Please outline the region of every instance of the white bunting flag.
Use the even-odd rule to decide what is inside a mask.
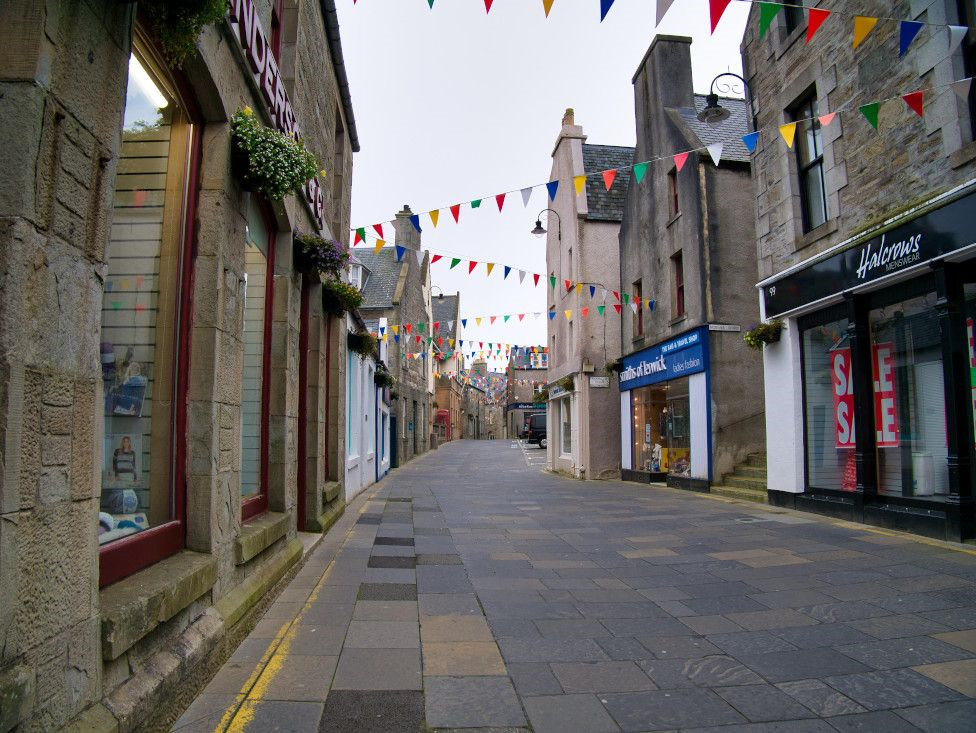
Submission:
[[[724,144],[720,142],[707,146],[707,149],[715,165],[718,166],[720,162]]]
[[[670,8],[674,0],[657,0],[656,26],[660,25],[663,18]]]
[[[968,26],[948,25],[949,41],[948,55],[952,55],[964,39],[968,31]]]
[[[448,322],[448,328],[449,330],[453,330],[454,328],[455,321],[452,320]]]
[[[636,314],[638,309],[637,303],[633,302],[632,301],[629,305],[633,313]]]
[[[424,257],[424,251],[421,249],[419,249],[415,252],[418,265],[422,265]]]
[[[527,207],[531,196],[532,195],[533,187],[529,187],[521,189],[521,193],[523,200],[524,206]]]
[[[526,271],[520,269],[519,272],[519,280],[520,284],[523,283],[526,275]]]
[[[951,84],[953,91],[965,102],[968,98],[972,82],[972,77],[964,79]]]
[[[607,296],[607,292],[606,288],[601,288],[601,298],[603,302],[606,302]]]

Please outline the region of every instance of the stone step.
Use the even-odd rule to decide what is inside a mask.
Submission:
[[[344,513],[345,503],[340,500],[335,500],[326,506],[322,514],[320,514],[317,520],[317,530],[324,533],[332,527]]]
[[[736,488],[759,490],[765,492],[767,488],[767,483],[765,479],[760,479],[749,477],[744,477],[733,474],[724,478],[723,485]]]
[[[755,478],[765,480],[767,476],[767,471],[765,467],[754,466],[746,464],[735,466],[733,473],[734,475],[746,478]]]
[[[750,454],[744,464],[748,466],[765,468],[767,461],[767,454],[763,452],[761,453]]]
[[[761,503],[768,503],[767,494],[765,490],[749,489],[730,486],[718,486],[714,485],[710,487],[710,493],[732,499],[736,499]]]
[[[339,482],[326,482],[323,487],[323,503],[328,504],[332,502],[338,497],[341,490],[341,486]]]

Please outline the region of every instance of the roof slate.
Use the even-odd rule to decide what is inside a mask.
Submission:
[[[634,163],[634,147],[583,144],[584,169],[588,177],[586,182],[587,204],[588,210],[587,219],[597,221],[622,222],[626,198],[631,176],[630,166]],[[592,175],[611,169],[621,169],[610,190],[606,190],[602,176]]]
[[[457,329],[459,295],[444,295],[443,298],[437,297],[432,298],[432,313],[434,321],[439,322],[439,334],[446,338],[456,338]],[[449,328],[449,324],[453,321],[453,328]]]
[[[695,109],[683,108],[675,110],[688,130],[697,140],[688,140],[689,144],[698,147],[704,147],[719,142],[723,143],[722,160],[749,163],[751,159],[748,150],[740,138],[748,132],[748,110],[745,100],[733,98],[720,98],[720,104],[731,112],[730,117],[718,124],[699,121],[697,115],[706,105],[705,95],[694,94]]]
[[[385,247],[378,252],[364,249],[354,252],[354,258],[370,272],[363,289],[363,296],[362,309],[372,309],[389,308],[393,306],[393,299],[403,262],[397,262],[394,247]]]

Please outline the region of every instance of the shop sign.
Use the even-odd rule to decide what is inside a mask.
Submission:
[[[507,406],[507,411],[522,410],[546,410],[546,404],[524,403],[509,403]]]
[[[876,437],[876,446],[881,447],[897,447],[899,443],[899,433],[896,404],[896,392],[894,366],[894,345],[891,341],[872,345],[872,368]],[[831,369],[835,430],[835,447],[840,448],[855,448],[854,405],[853,381],[850,348],[843,348],[831,351]]]
[[[298,138],[300,132],[267,36],[254,6],[254,0],[227,0],[228,17],[235,31],[235,35],[261,94],[269,108],[276,128],[279,132]],[[324,196],[318,178],[313,178],[306,182],[304,189],[305,197],[313,213],[320,230],[324,228]]]
[[[972,212],[976,206],[976,193],[971,193],[942,207],[894,228],[882,234],[806,267],[762,288],[766,316],[772,317],[914,267],[933,258],[943,256],[973,244]]]
[[[687,333],[683,335],[623,358],[623,368],[620,374],[620,390],[625,391],[704,371],[707,367],[705,349],[705,342],[708,330],[706,326]]]

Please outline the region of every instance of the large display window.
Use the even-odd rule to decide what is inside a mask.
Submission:
[[[97,529],[100,548],[100,584],[104,586],[181,549],[183,542],[184,494],[183,447],[186,377],[188,364],[189,254],[199,150],[198,130],[175,83],[138,33],[130,56],[120,156],[115,184],[101,316],[100,357],[104,399],[101,409],[104,421],[100,506]]]
[[[672,380],[659,385],[638,388],[631,391],[632,419],[633,467],[637,470],[653,473],[666,473],[680,477],[691,477],[691,443],[689,379],[685,377]]]

